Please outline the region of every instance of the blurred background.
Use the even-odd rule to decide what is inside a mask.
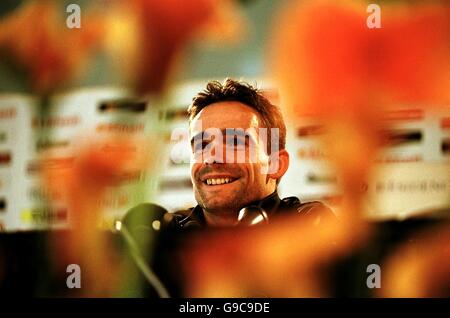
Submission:
[[[159,1],[132,0],[61,1],[5,0],[0,3],[0,233],[0,292],[31,296],[143,296],[142,280],[127,261],[126,248],[116,235],[128,210],[145,201],[157,204],[171,212],[196,205],[190,180],[187,106],[209,80],[241,79],[262,89],[272,102],[282,107],[288,129],[287,144],[291,166],[279,186],[280,197],[297,196],[303,201],[319,200],[331,207],[342,223],[308,238],[294,224],[285,224],[276,231],[259,230],[261,248],[248,257],[257,263],[271,259],[274,268],[255,268],[239,261],[243,255],[223,252],[230,246],[251,247],[252,241],[235,241],[233,234],[223,233],[205,243],[187,246],[189,267],[184,296],[246,296],[258,294],[287,297],[320,296],[409,297],[449,296],[450,286],[449,243],[450,191],[450,14],[448,1],[379,1],[382,28],[370,29],[367,22],[371,15],[368,1],[307,1],[231,0]],[[65,285],[66,265],[75,262],[85,269],[88,289],[68,290]],[[382,289],[367,288],[368,264],[382,265]],[[154,239],[146,249],[153,259],[158,257],[156,246],[158,227],[147,232]],[[332,238],[340,242],[338,247],[321,247],[320,242]],[[298,234],[298,243],[281,233]],[[273,235],[282,242],[271,249]],[[211,268],[209,274],[198,275],[206,267]],[[318,247],[307,252],[306,243]],[[286,280],[305,283],[294,283],[283,285]]]

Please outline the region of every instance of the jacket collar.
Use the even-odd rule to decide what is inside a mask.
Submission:
[[[280,204],[281,200],[276,189],[272,194],[260,200],[253,201],[247,205],[242,207],[242,208],[246,207],[255,206],[262,208],[266,212],[269,217],[276,212]],[[206,221],[203,209],[198,205],[194,207],[190,215],[186,218],[198,223],[202,226],[206,226]]]

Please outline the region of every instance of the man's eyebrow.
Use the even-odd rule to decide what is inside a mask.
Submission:
[[[244,137],[248,137],[253,140],[253,138],[245,129],[241,128],[227,128],[223,129],[220,129],[221,132],[223,136],[228,136],[231,132],[232,136]],[[209,134],[208,134],[207,130],[198,133],[191,138],[190,142],[191,146],[193,145],[195,140],[201,140],[204,138],[209,138]]]
[[[202,140],[204,138],[209,138],[208,130],[206,130],[198,133],[192,137],[190,141],[191,145],[193,145],[194,141],[197,140]],[[220,129],[221,132],[223,136],[227,134],[226,133],[227,129]]]

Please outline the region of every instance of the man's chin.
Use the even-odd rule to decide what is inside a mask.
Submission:
[[[200,190],[196,192],[196,196],[197,202],[201,203],[200,205],[205,209],[209,211],[220,210],[226,211],[230,210],[234,211],[239,210],[240,204],[243,200],[244,196],[236,194],[242,194],[242,189],[233,188],[232,191],[214,191],[207,189],[210,191],[204,191],[204,189],[197,189]]]
[[[235,212],[238,208],[236,204],[232,203],[234,201],[226,200],[213,200],[211,201],[205,202],[202,206],[208,211],[220,211],[227,212],[225,211]]]

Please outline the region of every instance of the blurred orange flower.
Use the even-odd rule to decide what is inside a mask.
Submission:
[[[353,0],[342,2],[320,0],[289,3],[280,14],[272,43],[272,70],[279,86],[283,104],[290,118],[299,119],[303,116],[314,116],[327,126],[327,133],[322,140],[334,162],[342,184],[344,195],[354,202],[354,208],[358,208],[362,185],[367,177],[377,151],[382,144],[383,110],[407,104],[444,106],[450,99],[450,43],[449,5],[438,1],[425,3],[411,2],[382,3],[381,8],[381,29],[369,29],[366,23],[368,17],[366,1]]]
[[[64,203],[70,213],[70,231],[65,239],[51,242],[57,265],[65,264],[74,259],[81,262],[85,276],[86,288],[82,290],[84,296],[111,296],[117,291],[120,277],[118,273],[120,263],[112,260],[119,257],[108,241],[106,236],[100,229],[103,213],[100,202],[109,188],[119,185],[127,173],[142,170],[146,167],[146,159],[136,152],[135,144],[137,140],[126,138],[115,138],[91,141],[78,151],[69,165],[45,168],[43,173],[44,187],[50,191],[60,193],[62,200],[56,204]],[[50,202],[51,206],[56,202]]]
[[[363,1],[351,1],[341,2],[322,0],[290,3],[279,17],[273,43],[273,69],[289,111],[299,115],[311,114],[330,118],[339,114],[366,113],[376,113],[388,105],[406,103],[446,103],[449,98],[450,76],[450,45],[448,40],[450,36],[450,5],[439,2],[382,4],[381,9],[382,29],[369,29],[366,24],[366,20],[369,15],[366,11],[367,3]]]
[[[417,234],[413,237],[410,237],[407,242],[396,248],[382,265],[384,276],[382,280],[383,284],[377,296],[386,297],[448,297],[448,289],[450,286],[450,227],[446,225],[435,228],[431,231]]]
[[[318,222],[305,222],[305,219],[297,215],[286,215],[267,226],[244,228],[234,228],[200,235],[186,242],[187,248],[183,254],[184,268],[187,274],[188,297],[321,297],[330,296],[332,287],[327,280],[326,274],[336,258],[359,246],[362,241],[354,239],[363,228],[353,229],[347,226],[348,224],[323,219]]]
[[[26,72],[31,88],[39,94],[47,94],[72,78],[80,71],[88,56],[97,45],[104,32],[102,21],[97,17],[83,16],[83,27],[79,29],[67,29],[64,16],[65,12],[54,0],[43,0],[41,1],[28,1],[0,22],[0,52],[6,59],[15,63],[18,68]]]
[[[231,1],[197,0],[188,1],[180,0],[169,0],[165,1],[151,0],[133,0],[125,2],[112,0],[117,6],[111,10],[109,32],[109,46],[114,59],[125,68],[135,89],[138,94],[153,93],[161,93],[168,83],[168,79],[181,52],[190,41],[202,34],[206,34],[211,37],[210,33],[204,32],[211,27],[215,30],[227,32],[228,39],[233,38],[232,34],[237,34],[237,28],[232,28],[231,25],[239,25],[242,21]],[[224,39],[223,34],[215,34],[220,39]],[[121,40],[128,41],[126,46]],[[224,14],[228,20],[223,19]]]

